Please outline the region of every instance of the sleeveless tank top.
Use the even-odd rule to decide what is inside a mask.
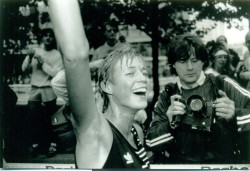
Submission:
[[[110,124],[113,134],[113,143],[108,157],[103,167],[104,168],[149,168],[149,160],[146,153],[145,149],[139,139],[138,134],[134,126],[132,126],[131,132],[132,132],[135,143],[136,143],[137,149],[133,148],[114,125],[110,122],[108,123]]]

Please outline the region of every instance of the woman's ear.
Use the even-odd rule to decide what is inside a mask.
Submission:
[[[100,85],[102,90],[106,93],[108,94],[112,94],[112,91],[111,86],[109,81],[108,81],[105,83],[102,81]]]

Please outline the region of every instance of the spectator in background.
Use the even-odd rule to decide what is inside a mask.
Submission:
[[[208,41],[206,45],[206,48],[208,52],[209,56],[209,60],[208,67],[211,67],[212,66],[212,62],[211,57],[212,59],[211,54],[211,50],[214,46],[216,43],[214,40],[210,40],[212,41]]]
[[[116,48],[120,46],[121,45],[121,41],[119,40],[118,33],[119,32],[118,27],[118,23],[115,19],[108,21],[104,23],[104,33],[106,40],[104,44],[96,49],[93,55],[93,57],[91,61],[93,61],[106,58],[108,54]],[[125,37],[122,37],[122,42],[126,42]]]
[[[217,37],[216,42],[219,43],[223,44],[226,48],[228,48],[227,45],[228,47],[228,42],[226,36],[222,35],[221,35]]]
[[[42,38],[43,48],[32,48],[27,50],[28,55],[24,60],[22,66],[22,70],[25,71],[29,70],[31,73],[31,90],[28,102],[29,115],[30,119],[29,131],[31,131],[31,149],[34,155],[37,155],[39,151],[44,149],[48,149],[46,154],[50,157],[56,154],[56,145],[53,139],[53,134],[51,122],[51,117],[53,113],[57,110],[56,101],[57,97],[54,92],[51,86],[51,80],[59,71],[63,69],[63,65],[61,55],[57,49],[55,37],[52,29],[42,29],[41,32]],[[40,109],[44,109],[42,113]]]
[[[98,69],[102,62],[107,56],[113,50],[121,45],[121,42],[126,42],[126,38],[123,36],[120,37],[121,41],[119,39],[118,34],[119,30],[118,27],[118,23],[116,20],[112,19],[104,23],[104,29],[103,27],[105,39],[105,43],[99,47],[94,51],[93,56],[90,63],[91,63],[92,67],[91,68],[92,73],[91,74],[95,82],[95,91],[98,92],[98,79],[97,81],[98,75]],[[98,94],[95,95],[98,96]]]
[[[219,43],[223,44],[228,50],[229,54],[230,63],[231,65],[231,69],[235,71],[236,68],[240,60],[239,56],[237,52],[231,48],[228,47],[228,42],[226,37],[227,36],[221,35],[217,37],[216,42]]]
[[[236,68],[239,62],[240,62],[240,58],[237,52],[232,49],[228,49],[229,53],[229,58],[231,62],[231,66],[233,67],[231,67],[235,72],[236,70]]]
[[[229,55],[229,51],[227,49],[223,44],[219,43],[216,43],[211,47],[210,52],[210,56],[211,66],[206,69],[205,72],[207,74],[211,73],[215,75],[215,76],[222,75],[226,75],[232,78],[234,78],[234,72],[232,68],[231,69],[231,64]]]
[[[247,48],[247,50],[243,56],[243,61],[239,63],[236,70],[237,70],[238,75],[238,79],[239,81],[242,85],[244,87],[248,90],[250,91],[250,32],[248,32],[245,37],[245,42],[244,44]]]

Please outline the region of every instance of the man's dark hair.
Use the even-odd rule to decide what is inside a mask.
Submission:
[[[205,63],[204,64],[203,68],[205,68],[208,66],[208,62],[209,58],[207,50],[201,39],[197,36],[193,35],[181,35],[179,36],[178,36],[172,40],[169,47],[167,56],[168,58],[168,62],[170,66],[170,70],[172,74],[176,74],[175,68],[173,68],[173,65],[178,61],[184,61],[190,58],[192,51],[193,48],[197,59],[198,59]]]
[[[104,27],[106,30],[106,25],[108,25],[114,28],[115,28],[116,31],[118,31],[118,26],[119,24],[117,20],[113,19],[107,21],[104,23]]]
[[[229,54],[231,57],[231,64],[234,65],[232,66],[236,68],[239,62],[240,62],[240,58],[237,52],[234,50],[230,48],[229,50],[228,48]]]
[[[49,28],[44,28],[46,29],[42,29],[40,33],[41,37],[42,38],[48,34],[50,33],[50,35],[53,39],[53,41],[51,42],[51,46],[50,44],[48,48],[47,46],[47,50],[56,49],[57,49],[57,45],[56,40],[53,29]]]

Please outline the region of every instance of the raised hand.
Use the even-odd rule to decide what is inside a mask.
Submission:
[[[234,101],[230,100],[227,96],[226,93],[221,90],[218,91],[220,92],[218,92],[221,97],[216,99],[214,102],[215,112],[216,110],[216,116],[220,117],[224,119],[229,120],[233,118],[235,114],[235,105]]]

